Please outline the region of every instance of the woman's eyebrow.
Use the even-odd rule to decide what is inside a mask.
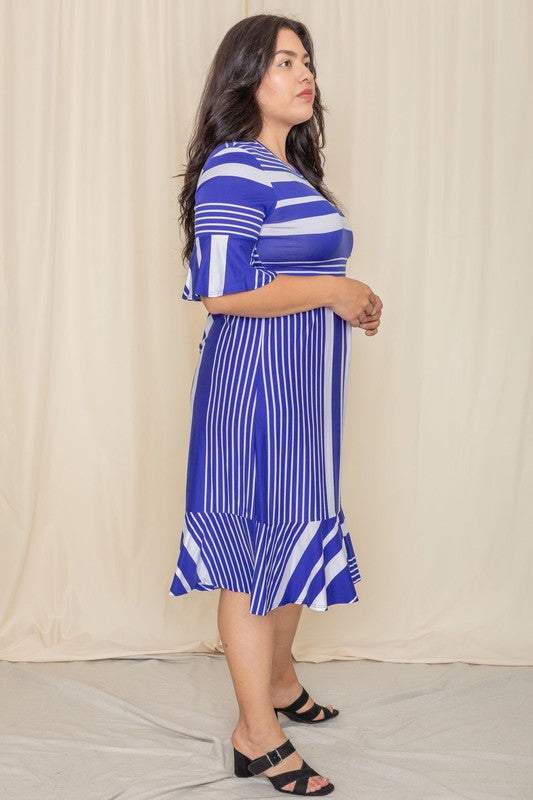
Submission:
[[[297,58],[298,54],[294,51],[290,50],[279,50],[273,55],[277,55],[280,53],[284,53]],[[309,57],[310,57],[310,55],[306,50],[303,55]]]

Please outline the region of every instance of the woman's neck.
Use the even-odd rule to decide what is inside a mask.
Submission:
[[[256,139],[256,140],[260,142],[279,158],[288,164],[285,151],[286,140],[288,131],[273,131],[264,128]]]

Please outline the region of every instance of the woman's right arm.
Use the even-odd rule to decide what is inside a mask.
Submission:
[[[324,306],[330,307],[340,316],[355,326],[359,325],[359,317],[372,314],[376,303],[379,299],[366,284],[350,278],[332,275],[298,276],[279,274],[265,286],[252,290],[225,294],[218,297],[200,296],[208,312],[214,314],[218,313],[238,316],[271,317],[292,314]]]

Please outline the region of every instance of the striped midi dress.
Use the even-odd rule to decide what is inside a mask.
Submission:
[[[358,602],[356,583],[362,578],[341,504],[340,481],[341,449],[351,345],[351,324],[325,306],[301,312],[271,317],[251,317],[209,312],[198,348],[198,358],[190,392],[191,419],[187,469],[185,513],[176,567],[168,594],[178,596],[196,590],[224,588],[250,594],[250,613],[261,615],[288,603],[304,604],[313,610],[326,611],[330,605]],[[181,299],[191,301],[257,289],[276,279],[277,274],[343,276],[355,239],[346,218],[297,171],[256,140],[226,141],[213,149],[202,167],[195,194],[195,242]]]

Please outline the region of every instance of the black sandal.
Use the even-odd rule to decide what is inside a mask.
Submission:
[[[271,776],[265,775],[273,785],[275,789],[283,793],[312,796],[321,796],[329,794],[334,790],[334,786],[331,782],[317,790],[306,792],[309,777],[320,775],[304,760],[300,768]],[[235,775],[239,777],[249,777],[259,774],[280,762],[296,750],[288,738],[283,744],[255,759],[250,759],[234,747],[234,767]],[[292,791],[280,788],[295,780],[294,790]]]
[[[280,711],[290,719],[297,722],[316,723],[321,723],[338,715],[339,711],[335,708],[331,712],[327,707],[314,703],[308,710],[297,713],[296,710],[307,702],[309,695],[305,688],[304,688],[300,696],[294,702],[287,706],[282,708],[274,708],[277,717]],[[321,710],[325,713],[321,719],[314,719]]]

